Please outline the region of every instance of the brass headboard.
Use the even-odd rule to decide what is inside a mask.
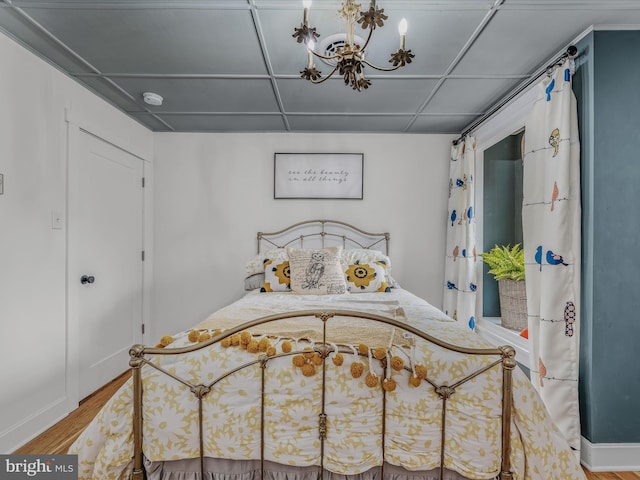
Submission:
[[[373,233],[362,230],[345,222],[330,220],[309,220],[296,223],[278,231],[272,232],[257,232],[257,253],[261,253],[267,245],[271,248],[283,248],[289,246],[296,246],[300,248],[322,248],[334,245],[341,245],[345,248],[359,248],[379,250],[388,256],[390,233]]]

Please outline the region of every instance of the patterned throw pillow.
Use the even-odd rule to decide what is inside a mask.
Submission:
[[[288,260],[280,259],[270,259],[268,258],[264,260],[264,281],[261,287],[261,292],[275,292],[290,291],[290,265]]]
[[[377,262],[361,263],[357,260],[355,263],[349,264],[345,270],[345,274],[347,283],[347,288],[350,293],[369,292],[390,292],[390,286],[387,281],[386,266],[383,262]]]
[[[300,249],[288,247],[287,252],[289,258],[291,273],[291,290],[296,293],[305,294],[343,294],[347,292],[345,278],[341,263],[342,246],[335,246],[322,249]]]
[[[377,275],[376,277],[378,281],[386,283],[385,287],[382,291],[390,291],[385,288],[388,287],[395,288],[397,285],[391,276],[391,263],[390,258],[381,251],[370,249],[349,249],[343,251],[342,258],[342,265],[346,276],[349,268],[353,265],[369,265],[372,269],[374,264],[383,267],[384,275],[382,278],[378,270],[376,271]],[[382,285],[380,283],[377,287],[373,287],[358,290],[360,291],[377,291]],[[352,285],[348,285],[352,293],[359,291]]]

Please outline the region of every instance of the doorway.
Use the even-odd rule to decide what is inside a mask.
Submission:
[[[82,130],[77,130],[77,147],[69,166],[69,253],[68,284],[70,303],[71,330],[75,326],[78,362],[78,399],[84,398],[126,370],[131,346],[142,341],[143,247],[143,183],[144,161],[113,144]]]

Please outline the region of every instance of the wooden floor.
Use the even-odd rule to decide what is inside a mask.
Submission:
[[[65,454],[68,448],[80,434],[85,427],[94,417],[102,406],[130,376],[130,372],[126,372],[90,396],[80,402],[79,408],[72,412],[68,416],[45,432],[14,452],[18,454]],[[640,480],[640,472],[593,472],[585,471],[588,480]]]
[[[130,378],[131,372],[127,371],[91,395],[80,402],[79,408],[72,412],[66,417],[55,425],[14,452],[18,454],[65,454],[70,446],[76,439],[110,397]]]

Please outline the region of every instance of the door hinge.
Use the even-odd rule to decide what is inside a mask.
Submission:
[[[144,263],[145,259],[145,253],[144,249],[141,253],[141,259]]]
[[[141,330],[142,334],[145,334],[145,324],[142,324],[141,326]]]
[[[145,188],[145,177],[142,177],[141,181],[142,187],[143,188]]]

